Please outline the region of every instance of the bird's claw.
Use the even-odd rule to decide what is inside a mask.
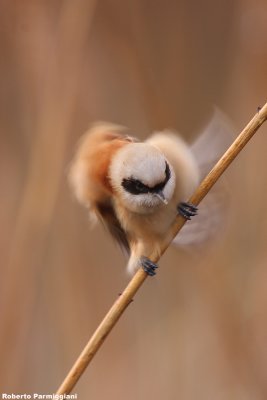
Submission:
[[[180,204],[179,202],[177,209],[179,214],[182,215],[185,219],[190,220],[192,216],[198,215],[197,214],[197,210],[198,210],[196,206],[190,203],[182,202]]]
[[[158,267],[158,265],[152,262],[149,258],[145,257],[142,257],[141,260],[141,265],[144,271],[150,276],[154,276],[156,273],[156,271],[155,271]]]

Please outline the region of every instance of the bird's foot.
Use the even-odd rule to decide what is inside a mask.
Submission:
[[[156,273],[156,271],[155,271],[158,267],[158,265],[152,262],[149,258],[145,257],[141,257],[141,265],[144,271],[150,276],[154,276]]]
[[[196,206],[190,203],[182,202],[180,203],[179,203],[177,207],[178,213],[184,217],[185,219],[190,220],[192,216],[198,215],[197,214],[197,210],[198,210]]]

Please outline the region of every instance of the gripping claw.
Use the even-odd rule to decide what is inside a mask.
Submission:
[[[156,273],[156,271],[155,271],[158,267],[158,265],[152,262],[149,258],[145,257],[142,257],[141,260],[141,265],[144,271],[150,276],[154,276]]]
[[[197,214],[197,210],[198,210],[196,206],[190,203],[182,202],[180,204],[179,202],[177,209],[179,214],[182,215],[185,219],[190,220],[192,216],[198,215]]]

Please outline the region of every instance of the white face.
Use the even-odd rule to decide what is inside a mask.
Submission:
[[[134,143],[126,146],[119,150],[112,161],[109,172],[111,183],[116,193],[119,197],[125,207],[134,212],[141,213],[151,213],[156,209],[160,207],[164,207],[172,197],[175,185],[175,175],[172,167],[161,152],[151,145],[143,143]]]

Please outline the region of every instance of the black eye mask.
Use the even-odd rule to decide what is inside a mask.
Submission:
[[[144,184],[139,180],[136,179],[132,177],[131,178],[123,179],[122,184],[125,190],[132,194],[136,195],[140,194],[151,193],[155,193],[163,190],[166,184],[170,178],[171,174],[169,166],[167,162],[165,162],[166,167],[165,170],[165,179],[164,181],[159,183],[152,187],[150,187]]]

